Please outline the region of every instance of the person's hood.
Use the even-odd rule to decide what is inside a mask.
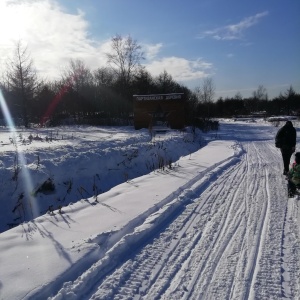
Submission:
[[[287,121],[285,125],[285,127],[293,127],[293,125],[291,121]]]

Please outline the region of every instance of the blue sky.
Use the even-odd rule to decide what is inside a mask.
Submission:
[[[265,87],[270,98],[278,96],[280,92],[285,93],[291,84],[296,91],[300,93],[300,0],[255,0],[251,1],[229,0],[150,0],[5,0],[0,0],[0,28],[1,32],[0,49],[0,72],[16,41],[20,40],[27,45],[39,74],[48,78],[59,77],[68,63],[69,59],[81,59],[92,69],[107,64],[104,53],[108,51],[111,39],[115,34],[129,35],[143,47],[146,59],[143,63],[148,71],[155,76],[166,70],[177,81],[192,89],[202,84],[203,78],[208,77],[212,78],[216,88],[215,98],[233,96],[239,92],[245,97],[250,96],[261,84]]]

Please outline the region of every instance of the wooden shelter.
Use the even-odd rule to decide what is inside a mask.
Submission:
[[[183,93],[174,93],[170,94],[163,94],[141,95],[134,95],[134,125],[135,129],[147,128],[151,128],[155,126],[162,126],[169,127],[173,129],[182,129],[185,125],[185,101]]]

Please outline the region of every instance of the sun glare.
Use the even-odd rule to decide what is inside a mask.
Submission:
[[[22,15],[21,7],[16,5],[9,5],[4,3],[0,4],[0,28],[2,28],[1,33],[1,38],[3,41],[16,40],[24,38],[24,36],[26,25],[26,19],[24,19],[24,12]]]
[[[39,216],[39,210],[37,202],[35,198],[31,194],[33,191],[33,186],[30,174],[28,169],[27,169],[25,157],[23,153],[19,148],[17,142],[15,142],[15,146],[16,152],[20,166],[20,172],[21,176],[17,179],[22,181],[23,186],[24,190],[24,201],[26,201],[26,211],[28,211],[28,215],[24,217],[25,221],[28,217],[35,217]],[[17,131],[5,100],[0,88],[0,109],[4,118],[6,124],[9,129],[12,136],[12,141],[17,141]]]

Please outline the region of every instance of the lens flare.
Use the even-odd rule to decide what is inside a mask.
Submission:
[[[71,84],[71,81],[68,81],[62,88],[50,104],[46,111],[41,120],[41,124],[42,126],[49,120],[55,109],[64,96],[70,88]]]
[[[25,190],[23,199],[26,201],[26,211],[28,211],[27,215],[24,216],[24,221],[29,219],[34,218],[40,215],[38,205],[36,200],[31,194],[33,190],[33,186],[30,174],[28,169],[26,165],[26,161],[25,157],[23,153],[19,148],[17,143],[15,143],[16,150],[18,161],[20,165],[20,177],[16,180],[22,180],[24,190]],[[1,89],[0,90],[0,107],[5,120],[6,125],[8,126],[12,135],[13,142],[17,140],[17,133],[15,125],[6,102],[3,96]]]
[[[48,107],[46,111],[42,117],[40,122],[43,127],[45,124],[50,118],[55,110],[57,106],[62,100],[64,96],[71,88],[78,78],[78,76],[83,72],[78,71],[78,75],[77,73],[67,79],[65,83],[62,87],[58,93],[54,98]]]

